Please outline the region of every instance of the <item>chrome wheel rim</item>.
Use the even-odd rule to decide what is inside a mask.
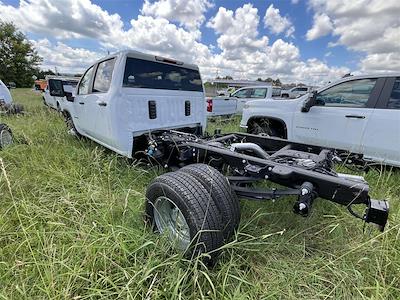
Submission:
[[[2,130],[0,133],[0,147],[3,148],[4,148],[12,144],[13,140],[11,133],[9,130]]]
[[[190,230],[185,218],[184,217],[181,210],[168,198],[164,196],[161,196],[156,199],[154,206],[154,217],[157,228],[161,234],[167,234],[169,238],[172,242],[174,246],[178,249],[182,251],[186,250],[190,243]]]

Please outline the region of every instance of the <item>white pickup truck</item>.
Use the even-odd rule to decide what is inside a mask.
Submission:
[[[280,89],[274,87],[270,85],[263,86],[250,86],[241,88],[237,90],[228,96],[223,96],[212,98],[206,98],[206,102],[207,114],[208,117],[221,116],[227,116],[237,114],[241,114],[244,106],[248,101],[257,100],[263,100],[268,101],[280,96]]]
[[[363,155],[364,159],[376,162],[400,167],[400,74],[393,75],[376,75],[347,77],[321,88],[313,93],[291,100],[262,102],[256,101],[248,102],[244,109],[240,126],[250,133],[258,134],[262,133],[287,139],[291,141],[344,150],[354,153]]]
[[[43,96],[43,101],[45,105],[54,109],[60,112],[64,110],[68,104],[65,96],[59,96],[56,91],[63,91],[69,93],[73,93],[78,83],[79,78],[67,78],[55,76],[47,77],[47,85],[44,91]],[[59,85],[62,84],[63,88],[62,90],[60,86],[52,86],[55,85]],[[50,88],[51,86],[53,91],[50,95]]]
[[[281,93],[281,97],[284,98],[288,98],[293,99],[302,96],[311,92],[315,89],[314,87],[300,86],[298,87],[294,87],[288,90],[282,90]]]
[[[102,59],[90,66],[80,79],[74,95],[65,91],[61,80],[50,87],[50,95],[65,97],[69,103],[63,111],[70,129],[77,134],[85,136],[110,149],[124,156],[131,157],[134,150],[134,143],[137,148],[140,143],[140,136],[151,131],[174,129],[192,133],[200,133],[206,128],[206,116],[204,102],[204,90],[198,67],[193,65],[157,56],[144,54],[136,51],[128,50],[114,54]]]

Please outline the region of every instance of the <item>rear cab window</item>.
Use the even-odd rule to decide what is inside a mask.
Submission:
[[[163,63],[128,57],[126,61],[123,83],[123,87],[137,88],[158,89],[173,90],[190,91],[203,92],[203,87],[199,71],[194,69],[187,68],[176,65]]]

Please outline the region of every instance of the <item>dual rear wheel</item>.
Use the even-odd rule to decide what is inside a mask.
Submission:
[[[167,173],[158,177],[149,185],[146,195],[146,217],[156,231],[162,234],[166,234],[177,250],[184,251],[187,257],[195,257],[207,252],[212,259],[218,255],[218,250],[234,233],[238,226],[240,219],[240,209],[238,200],[227,179],[215,169],[207,165],[201,164],[195,164],[183,168],[176,172]]]

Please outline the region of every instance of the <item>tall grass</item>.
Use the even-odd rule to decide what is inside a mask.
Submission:
[[[311,217],[305,219],[292,214],[291,209],[294,198],[288,197],[275,202],[258,203],[242,201],[242,220],[239,231],[233,240],[226,245],[219,261],[213,269],[207,269],[194,262],[186,261],[172,249],[164,238],[154,235],[143,223],[143,208],[146,185],[157,175],[157,170],[139,166],[87,140],[78,140],[67,134],[61,117],[55,112],[44,107],[38,94],[26,89],[13,90],[13,98],[26,106],[27,115],[2,117],[1,121],[8,123],[14,132],[16,144],[0,153],[0,297],[6,299],[76,299],[99,298],[150,299],[400,299],[400,174],[398,170],[372,171],[365,175],[370,184],[372,197],[389,199],[391,207],[390,221],[385,232],[381,233],[351,217],[343,207],[323,200],[317,200]],[[238,119],[227,122],[218,121],[209,127],[219,127],[227,131],[238,130]]]

